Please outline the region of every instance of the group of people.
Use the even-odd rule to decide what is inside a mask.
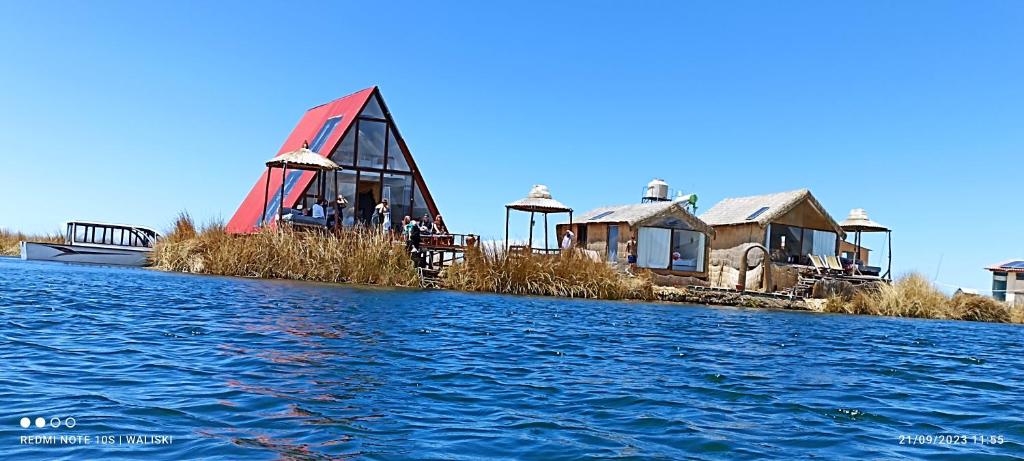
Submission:
[[[418,231],[421,235],[447,235],[449,232],[441,214],[431,219],[429,213],[425,213],[421,219],[416,219],[409,216],[404,217],[402,223],[402,229],[403,235],[407,238],[411,235],[414,229]]]
[[[440,214],[432,218],[429,213],[425,213],[420,219],[404,216],[400,230],[404,238],[408,239],[412,236],[414,228],[420,236],[442,236],[449,235],[449,231],[443,218]],[[348,200],[340,193],[332,204],[321,198],[317,199],[312,206],[302,211],[305,216],[320,220],[329,227],[340,226],[343,221],[343,211],[348,205]],[[374,208],[370,220],[371,226],[384,232],[392,231],[391,211],[388,199],[384,198]]]
[[[408,216],[404,217],[402,223],[402,235],[406,240],[410,250],[414,248],[418,250],[423,237],[444,236],[450,235],[448,229],[441,215],[431,218],[429,213],[425,213],[422,218],[418,219]]]
[[[289,219],[294,222],[305,224],[313,224],[331,227],[340,224],[342,216],[342,210],[347,206],[348,202],[343,196],[339,195],[333,206],[328,201],[321,197],[317,198],[310,207],[304,207],[300,204],[296,209],[292,211],[292,215]]]

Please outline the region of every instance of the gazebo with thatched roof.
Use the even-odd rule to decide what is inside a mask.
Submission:
[[[531,251],[533,247],[533,227],[535,214],[541,212],[544,216],[545,242],[544,251],[550,251],[548,235],[548,223],[547,216],[551,213],[569,213],[569,223],[572,223],[572,217],[573,209],[552,198],[550,191],[546,185],[534,185],[526,197],[506,205],[505,246],[508,250],[510,210],[516,210],[530,213],[530,227],[528,245]]]
[[[321,172],[332,171],[335,189],[336,191],[338,182],[337,171],[342,168],[331,160],[309,149],[308,143],[304,142],[303,147],[297,150],[284,153],[266,161],[267,175],[264,198],[263,215],[265,216],[269,200],[270,178],[270,171],[274,168],[282,168],[282,191],[287,175],[288,169],[314,171]],[[324,189],[323,174],[316,174],[317,182],[316,186],[319,196],[323,197]],[[284,194],[281,194],[281,202],[278,208],[278,219],[280,220],[284,213]],[[265,225],[265,221],[260,224]]]
[[[891,230],[885,226],[870,219],[865,209],[860,208],[856,208],[851,210],[847,218],[839,224],[845,231],[854,232],[854,243],[856,250],[854,255],[859,256],[861,252],[862,244],[861,236],[863,232],[883,232],[887,234],[888,257],[887,269],[885,274],[881,275],[881,278],[891,280],[891,266],[892,258],[891,245],[892,241],[891,236]],[[854,262],[854,267],[859,270],[856,260]]]

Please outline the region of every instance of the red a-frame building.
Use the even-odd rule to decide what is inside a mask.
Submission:
[[[374,86],[308,110],[291,133],[278,154],[299,149],[306,142],[311,150],[331,159],[343,168],[338,174],[338,188],[350,204],[345,211],[343,226],[369,222],[373,208],[381,198],[387,198],[391,206],[392,219],[397,223],[405,215],[419,217],[429,213],[431,217],[438,215],[438,209],[378,89]],[[227,231],[233,233],[251,233],[259,228],[263,211],[268,173],[270,187],[265,218],[270,223],[277,214],[284,193],[284,207],[310,206],[316,198],[315,178],[318,172],[289,169],[282,185],[282,170],[275,169],[263,172],[227,225]],[[337,196],[332,176],[324,180],[327,200]]]

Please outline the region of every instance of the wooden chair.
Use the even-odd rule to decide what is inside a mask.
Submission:
[[[808,255],[816,274],[821,275],[827,275],[829,272],[829,268],[820,256],[815,255],[811,254],[813,255]]]
[[[527,246],[523,245],[510,245],[507,250],[508,252],[508,256],[513,257],[524,257],[531,250]]]
[[[831,255],[825,257],[825,261],[829,269],[833,272],[839,274],[845,274],[845,270],[839,260],[837,256]]]

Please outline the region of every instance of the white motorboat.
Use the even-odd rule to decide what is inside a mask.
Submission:
[[[21,260],[34,260],[131,266],[143,266],[148,264],[148,257],[155,242],[161,236],[155,230],[140,226],[126,225],[92,222],[75,221],[68,222],[64,244],[54,243],[21,241]]]

